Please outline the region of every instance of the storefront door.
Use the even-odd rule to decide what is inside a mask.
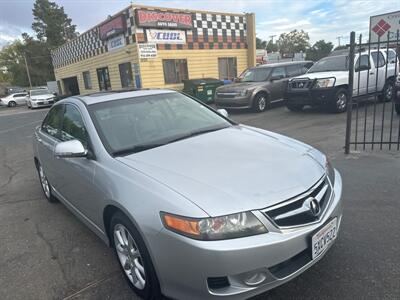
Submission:
[[[98,76],[99,87],[100,91],[107,90],[111,89],[111,85],[110,81],[109,72],[107,67],[103,68],[101,68],[97,69],[97,78]]]

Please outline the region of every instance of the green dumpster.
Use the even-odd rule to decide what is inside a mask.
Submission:
[[[184,80],[184,85],[183,92],[193,96],[199,100],[205,103],[209,103],[214,101],[215,92],[217,87],[223,85],[223,81],[213,78],[202,78],[200,79],[196,79]]]

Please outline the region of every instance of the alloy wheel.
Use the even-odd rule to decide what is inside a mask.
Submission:
[[[43,169],[41,165],[39,165],[39,172],[40,180],[43,190],[45,194],[48,199],[50,198],[50,186],[48,181],[44,173]]]
[[[260,111],[261,111],[265,110],[266,106],[266,100],[265,96],[261,96],[258,101],[258,107]]]
[[[136,243],[127,229],[124,225],[120,224],[116,224],[114,228],[114,242],[117,253],[120,263],[124,270],[127,276],[130,281],[137,289],[142,290],[146,287],[146,275],[142,258]]]
[[[388,84],[385,90],[385,99],[386,101],[390,101],[392,99],[393,95],[393,86],[392,84]]]
[[[339,93],[337,96],[336,105],[337,103],[337,108],[339,111],[343,111],[345,109],[347,102],[347,97],[345,93]]]

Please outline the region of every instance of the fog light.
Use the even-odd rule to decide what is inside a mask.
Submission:
[[[265,273],[261,272],[257,273],[255,273],[251,275],[248,276],[244,281],[247,285],[252,286],[258,285],[265,281],[265,280],[267,277]]]

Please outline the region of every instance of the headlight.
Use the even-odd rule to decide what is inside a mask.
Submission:
[[[317,88],[324,88],[333,87],[335,83],[335,78],[325,78],[321,79],[317,79],[314,87]]]
[[[242,97],[247,95],[248,91],[249,90],[243,90],[239,93],[240,97],[241,95]]]
[[[162,220],[165,227],[170,230],[188,237],[200,240],[217,240],[230,239],[266,233],[268,232],[264,225],[250,212],[242,212],[234,214],[219,217],[198,219],[179,216],[166,213],[161,213]]]
[[[329,179],[332,185],[333,186],[334,186],[335,178],[335,173],[334,169],[329,160],[328,158],[326,161],[326,172]]]

